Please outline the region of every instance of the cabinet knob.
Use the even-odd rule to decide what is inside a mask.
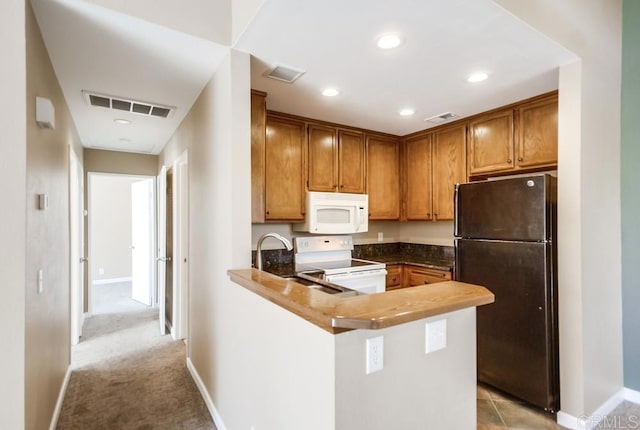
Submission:
[[[518,160],[520,162],[524,161],[523,160],[523,157],[519,157]]]
[[[511,164],[512,163],[512,159],[508,159],[507,162],[507,163]]]
[[[340,188],[344,188],[344,185],[340,185]]]
[[[271,214],[270,213],[267,209],[266,214],[267,215]]]

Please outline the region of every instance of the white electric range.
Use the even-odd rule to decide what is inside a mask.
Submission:
[[[319,278],[327,282],[342,286],[363,293],[377,293],[385,291],[386,265],[382,263],[352,258],[353,240],[351,236],[340,235],[342,236],[315,236],[294,238],[295,250],[294,256],[296,273],[302,273]]]

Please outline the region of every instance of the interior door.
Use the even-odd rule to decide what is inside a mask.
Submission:
[[[173,174],[173,169],[168,169],[166,177],[166,187],[165,198],[166,210],[165,217],[166,221],[165,230],[165,256],[164,260],[165,266],[165,324],[173,331],[174,311],[173,307],[174,303],[174,284],[173,251],[174,247],[173,242],[174,236],[173,232],[174,222],[174,216],[173,205],[174,207],[173,190],[174,181]]]
[[[166,260],[165,256],[166,242],[166,226],[167,222],[166,217],[166,197],[167,167],[163,165],[158,176],[157,187],[158,218],[157,229],[157,256],[156,260],[157,266],[157,302],[159,314],[159,322],[160,334],[166,334],[165,305],[165,298]]]
[[[132,244],[131,248],[132,254],[132,290],[131,295],[132,299],[148,306],[152,305],[152,292],[153,266],[152,262],[153,250],[153,219],[154,215],[153,204],[153,179],[146,179],[131,184],[132,213]]]

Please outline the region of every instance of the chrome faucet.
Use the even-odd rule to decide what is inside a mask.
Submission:
[[[262,235],[259,239],[257,243],[256,250],[256,266],[258,270],[262,270],[262,259],[261,250],[262,242],[268,237],[272,237],[279,240],[286,248],[289,252],[293,249],[292,245],[290,241],[284,237],[276,233],[267,233]]]

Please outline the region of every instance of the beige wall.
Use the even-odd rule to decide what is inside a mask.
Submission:
[[[155,176],[158,174],[158,155],[141,154],[111,151],[91,149],[85,148],[83,152],[84,161],[85,189],[85,194],[84,198],[86,209],[88,209],[88,172],[101,173],[106,173],[130,175]],[[88,288],[90,277],[90,270],[84,270],[84,312],[88,311]],[[89,218],[85,217],[84,231],[89,233]],[[85,249],[89,250],[89,234],[85,234]]]
[[[31,7],[27,6],[26,20],[27,36],[27,164],[26,241],[28,245],[26,257],[26,268],[25,397],[25,429],[43,429],[49,426],[60,389],[70,361],[69,269],[69,148],[77,148],[78,136],[48,56]],[[35,122],[35,96],[49,97],[55,107],[56,130],[39,129]],[[45,210],[37,210],[36,198],[39,193],[47,194],[50,206]],[[37,291],[37,273],[40,268],[44,274],[44,290],[40,295]]]
[[[132,213],[131,184],[138,182],[141,178],[119,175],[90,174],[90,201],[89,205],[91,249],[90,253],[91,281],[107,279],[132,277],[132,257],[130,248],[132,244]],[[98,273],[100,268],[105,269],[103,274]]]
[[[250,92],[249,55],[232,50],[204,90],[160,157],[160,164],[170,165],[178,154],[189,148],[189,189],[190,193],[189,240],[190,265],[189,270],[189,357],[221,414],[234,422],[247,412],[245,401],[247,386],[242,383],[247,367],[246,349],[241,349],[233,330],[229,330],[230,321],[245,317],[250,324],[261,324],[251,316],[253,312],[235,301],[234,290],[240,287],[231,283],[226,273],[229,268],[249,267],[251,246],[250,195]]]
[[[0,92],[6,100],[0,104],[0,176],[0,191],[3,201],[0,213],[0,282],[2,293],[0,304],[0,326],[8,328],[5,332],[3,352],[0,357],[0,428],[13,429],[24,429],[25,410],[24,387],[25,355],[25,287],[24,283],[26,250],[25,194],[27,170],[26,163],[26,105],[25,90],[26,86],[25,29],[25,1],[10,1],[4,3],[0,15],[0,57],[3,63],[0,69]]]
[[[157,166],[158,164],[158,156],[153,155],[90,149],[86,148],[84,151],[84,162],[85,172],[93,172],[123,174],[136,175],[156,176],[158,172]]]
[[[621,288],[620,187],[620,102],[621,80],[621,1],[578,0],[525,2],[514,0],[498,0],[497,2],[580,57],[579,62],[561,67],[559,83],[559,215],[559,297],[561,384],[561,411],[574,416],[592,413],[622,387]]]

